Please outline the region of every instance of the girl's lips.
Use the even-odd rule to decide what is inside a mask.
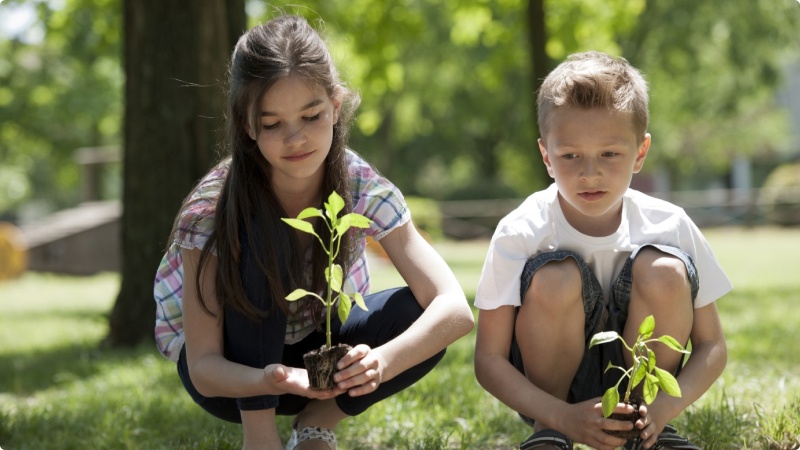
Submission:
[[[297,162],[302,161],[306,159],[312,155],[315,152],[311,151],[310,152],[298,154],[293,155],[284,157],[285,160],[292,162]]]
[[[603,191],[595,191],[593,192],[584,192],[577,194],[583,199],[589,201],[595,201],[601,199],[606,193]]]

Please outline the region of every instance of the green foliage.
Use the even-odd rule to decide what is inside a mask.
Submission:
[[[10,14],[27,11],[37,18],[17,35],[0,37],[0,54],[4,55],[0,64],[0,160],[4,161],[0,175],[0,212],[14,208],[29,199],[45,199],[57,207],[77,202],[79,172],[72,155],[76,148],[116,144],[121,140],[122,93],[123,77],[120,50],[122,24],[120,2],[116,0],[68,0],[61,2],[42,1],[28,2],[9,0],[3,3],[0,13],[7,21]]]
[[[766,204],[768,217],[774,223],[785,226],[800,225],[800,162],[792,164],[784,164],[777,167],[770,173],[764,183],[761,202]]]
[[[475,184],[502,182],[525,194],[550,183],[542,174],[538,151],[531,61],[526,18],[527,0],[430,0],[424,1],[332,0],[321,2],[286,0],[266,3],[253,1],[247,3],[251,24],[281,11],[304,14],[313,24],[321,21],[345,81],[362,93],[362,103],[350,144],[381,168],[405,193],[439,199]],[[594,49],[624,56],[644,72],[650,84],[653,146],[644,171],[663,164],[677,181],[702,167],[723,174],[732,154],[754,155],[786,151],[791,131],[784,110],[773,103],[785,62],[798,56],[800,9],[793,0],[758,1],[732,0],[720,3],[690,1],[658,2],[651,0],[545,0],[547,53],[556,63],[572,52]],[[0,159],[0,214],[30,199],[46,199],[62,206],[77,202],[79,173],[71,154],[78,147],[120,144],[122,105],[121,4],[120,0],[5,0],[0,12],[33,7],[39,19],[25,33],[0,39]]]
[[[670,349],[686,354],[690,354],[677,340],[667,335],[651,339],[655,326],[655,320],[652,315],[645,317],[639,327],[637,339],[633,345],[629,346],[619,334],[613,331],[597,333],[592,337],[589,347],[619,340],[632,356],[632,367],[628,369],[614,365],[610,361],[606,371],[613,368],[621,370],[623,373],[616,385],[608,389],[604,394],[602,400],[603,415],[609,417],[619,402],[619,385],[626,377],[628,381],[623,402],[629,402],[632,390],[644,381],[643,397],[646,404],[652,404],[656,397],[659,389],[672,396],[680,397],[681,393],[679,385],[672,374],[657,367],[655,354],[647,345],[654,342],[660,342]]]
[[[368,228],[371,220],[357,213],[349,213],[341,217],[338,216],[345,206],[345,202],[339,194],[333,191],[324,205],[325,213],[315,208],[307,208],[300,212],[296,219],[286,218],[281,219],[293,228],[312,235],[316,237],[328,257],[328,262],[325,272],[325,276],[327,283],[326,297],[324,299],[316,293],[299,288],[295,290],[286,297],[286,301],[295,301],[307,296],[311,296],[320,300],[326,306],[326,348],[331,348],[331,312],[333,304],[339,300],[337,310],[340,321],[344,323],[349,315],[351,307],[351,299],[366,312],[367,308],[361,294],[357,292],[350,295],[342,291],[344,274],[342,267],[334,262],[339,253],[342,236],[352,227],[359,228]],[[330,233],[329,243],[324,242],[314,229],[313,224],[305,219],[318,217],[327,227]]]
[[[788,0],[764,1],[734,0],[716,4],[686,0],[663,2],[648,0],[635,28],[629,33],[620,36],[622,54],[646,74],[650,88],[651,132],[653,136],[653,144],[646,167],[662,164],[669,168],[675,181],[702,168],[712,168],[718,173],[724,173],[728,168],[729,161],[736,155],[750,156],[790,150],[787,146],[790,130],[786,111],[776,106],[775,89],[782,81],[782,74],[787,61],[798,56],[796,49],[800,48],[800,36],[796,31],[800,25],[800,8],[797,2]]]

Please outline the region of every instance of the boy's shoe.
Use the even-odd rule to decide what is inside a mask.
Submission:
[[[554,430],[546,430],[542,430],[535,433],[522,443],[519,450],[531,450],[543,446],[554,446],[561,450],[572,450],[573,444],[571,440],[561,433]]]
[[[651,449],[654,450],[662,450],[666,449],[675,450],[702,450],[701,448],[693,444],[687,439],[677,434],[677,430],[672,426],[667,424],[663,431],[658,436],[656,443]],[[627,450],[642,450],[642,446],[643,444],[640,439],[635,439],[627,443],[624,448]]]
[[[300,430],[292,428],[292,433],[286,446],[286,450],[294,450],[299,443],[309,440],[317,440],[326,442],[331,450],[337,450],[337,445],[335,435],[332,430],[324,428],[314,427],[307,427]]]

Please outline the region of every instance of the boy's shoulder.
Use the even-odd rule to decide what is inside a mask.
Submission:
[[[634,189],[628,189],[624,196],[629,206],[633,206],[639,209],[656,212],[661,211],[669,213],[683,212],[683,208],[666,200],[650,195]]]
[[[509,221],[522,218],[539,217],[544,213],[557,201],[558,195],[558,191],[557,187],[554,183],[545,189],[534,192],[527,197],[523,199],[519,206],[506,215],[502,220]]]

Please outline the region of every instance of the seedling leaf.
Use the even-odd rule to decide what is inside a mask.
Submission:
[[[639,328],[638,334],[644,338],[644,339],[648,339],[652,334],[654,330],[655,326],[655,322],[654,317],[651,315],[645,318],[641,324]]]
[[[301,211],[298,215],[296,219],[304,219],[312,217],[324,217],[322,213],[319,209],[310,207]]]
[[[590,348],[594,346],[610,342],[616,339],[620,338],[619,333],[612,331],[605,332],[601,332],[594,335],[591,340],[589,346]]]
[[[317,294],[298,288],[285,297],[287,301],[295,301],[306,296],[312,296],[316,297],[321,300],[322,300]]]
[[[683,347],[677,340],[670,336],[665,335],[658,338],[658,341],[666,345],[674,350],[682,353],[689,354],[690,352]]]
[[[304,220],[287,218],[282,218],[282,220],[294,228],[304,232],[318,237],[314,229],[312,224]]]
[[[631,388],[635,388],[645,377],[647,373],[647,366],[644,364],[640,364],[636,372],[633,377],[631,384]]]
[[[655,400],[658,391],[659,381],[657,377],[653,375],[648,373],[645,380],[643,391],[643,395],[645,403],[650,404]]]
[[[655,368],[655,376],[658,380],[659,386],[668,394],[677,397],[681,397],[681,392],[680,387],[675,377],[669,372],[659,368]]]
[[[353,294],[353,298],[358,306],[364,311],[368,311],[368,309],[361,294],[357,292]]]
[[[617,390],[616,386],[615,386],[608,389],[604,394],[602,398],[602,408],[604,417],[609,417],[613,412],[619,402],[619,393]]]
[[[350,311],[352,306],[349,296],[346,294],[342,293],[339,298],[338,305],[338,315],[341,323],[344,324],[349,316]]]
[[[338,264],[334,264],[332,267],[332,272],[329,267],[325,269],[325,275],[328,280],[330,288],[335,292],[340,293],[342,288],[343,280],[343,271],[342,267]]]
[[[345,204],[344,200],[342,198],[336,191],[332,191],[330,195],[326,204],[327,209],[330,213],[330,217],[333,218],[337,217],[339,213],[344,208]]]

